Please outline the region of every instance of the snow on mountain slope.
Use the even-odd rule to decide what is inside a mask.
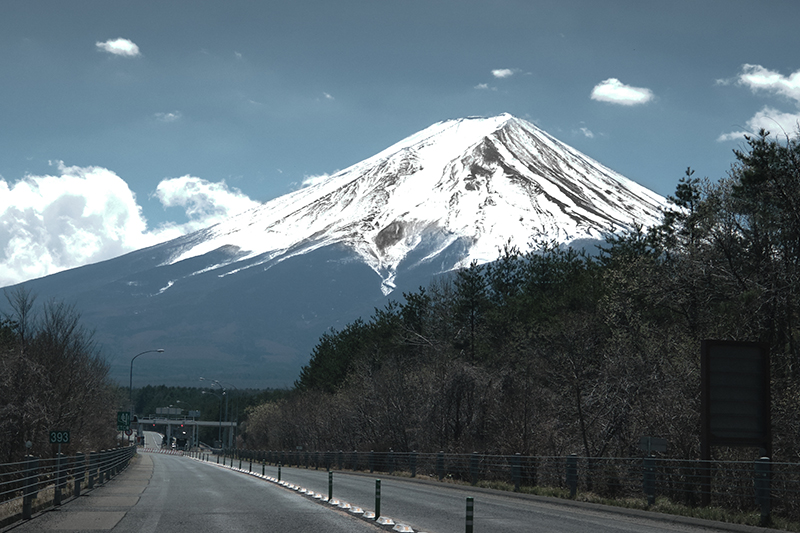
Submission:
[[[173,263],[223,248],[229,250],[227,263],[211,266],[205,271],[226,267],[223,275],[236,274],[235,263],[244,268],[267,265],[332,244],[341,244],[351,249],[381,277],[384,294],[392,291],[399,263],[424,244],[426,260],[435,260],[438,254],[459,239],[469,243],[457,266],[496,260],[503,245],[511,243],[525,252],[534,240],[556,240],[565,244],[578,239],[591,238],[638,223],[647,226],[658,223],[664,198],[614,172],[549,135],[529,122],[505,114],[489,118],[469,118],[440,122],[405,139],[370,158],[337,173],[322,182],[278,198],[183,239],[168,263]]]

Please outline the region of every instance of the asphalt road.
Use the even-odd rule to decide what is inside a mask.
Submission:
[[[545,532],[552,533],[610,533],[625,532],[648,533],[681,532],[689,533],[757,530],[753,528],[718,526],[708,521],[673,522],[682,518],[635,511],[534,497],[439,483],[434,481],[389,478],[381,480],[381,515],[392,518],[395,522],[409,525],[416,531],[435,533],[463,533],[465,529],[466,497],[472,497],[474,501],[474,531],[497,533]],[[334,472],[333,497],[362,508],[375,510],[375,477],[339,472]],[[328,496],[328,473],[323,471],[282,467],[282,480]],[[266,467],[265,474],[269,477],[277,477],[277,467]],[[262,467],[254,465],[253,470],[260,474]],[[248,471],[250,463],[244,462],[243,469]]]
[[[328,508],[275,484],[236,472],[196,461],[182,456],[154,452],[140,452],[130,467],[108,482],[59,507],[41,513],[30,520],[7,529],[16,533],[40,533],[54,531],[65,533],[100,531],[119,533],[250,533],[254,532],[339,533],[375,533],[380,529],[345,512]]]
[[[157,450],[159,436],[147,434],[149,451],[142,451],[128,469],[110,481],[55,509],[41,513],[28,522],[12,527],[13,533],[107,531],[118,533],[196,533],[281,531],[289,533],[344,532],[353,533],[387,531],[348,512],[261,477],[247,474],[250,464],[244,461],[242,472],[218,465],[216,459],[206,462]],[[531,532],[600,533],[623,532],[650,533],[679,532],[766,531],[762,529],[731,526],[659,515],[453,485],[424,479],[384,478],[381,482],[381,515],[410,526],[417,532],[438,533],[460,533],[465,531],[465,508],[468,495],[474,499],[474,533],[512,533]],[[333,497],[369,511],[375,511],[375,476],[334,472]],[[281,480],[328,496],[328,474],[324,471],[283,467],[281,471]],[[267,466],[264,471],[267,477],[277,478],[277,467]],[[253,471],[260,474],[262,465],[253,465]]]

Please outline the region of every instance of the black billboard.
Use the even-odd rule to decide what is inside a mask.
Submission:
[[[715,446],[760,447],[771,457],[770,379],[769,347],[761,343],[707,340],[701,343],[701,415],[703,459],[710,459],[710,447]]]

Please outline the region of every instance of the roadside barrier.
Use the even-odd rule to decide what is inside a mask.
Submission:
[[[51,506],[58,506],[64,503],[66,497],[80,497],[82,485],[90,489],[109,480],[124,469],[137,451],[135,445],[85,454],[79,453],[70,457],[60,454],[51,458],[41,458],[27,455],[23,462],[0,464],[0,505],[6,512],[7,517],[0,521],[0,528],[22,519],[29,520],[33,513]]]
[[[754,461],[686,460],[657,457],[607,458],[603,457],[495,455],[478,453],[460,454],[403,452],[281,451],[228,449],[216,451],[223,457],[246,459],[264,464],[291,466],[310,469],[394,473],[463,482],[475,485],[480,483],[503,484],[518,492],[545,488],[550,493],[573,499],[588,494],[610,499],[642,498],[649,507],[661,498],[691,507],[699,506],[707,495],[712,505],[739,512],[760,512],[762,524],[768,524],[772,515],[800,522],[800,463],[774,462],[767,458],[758,458]]]

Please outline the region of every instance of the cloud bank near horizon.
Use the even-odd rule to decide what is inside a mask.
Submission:
[[[770,70],[760,65],[744,64],[736,78],[724,80],[716,80],[718,85],[729,85],[733,84],[749,88],[753,94],[767,94],[780,96],[794,103],[796,110],[792,112],[782,111],[774,107],[766,105],[752,116],[747,122],[748,131],[735,131],[720,135],[717,140],[721,142],[741,139],[744,135],[757,133],[761,129],[793,137],[800,133],[800,69],[786,76],[776,71]]]
[[[260,205],[236,189],[226,185],[224,181],[215,183],[191,176],[162,179],[153,195],[166,208],[182,208],[187,220],[183,223],[169,223],[150,229],[134,194],[124,180],[112,171],[101,167],[72,167],[57,163],[58,175],[28,176],[11,184],[0,176],[0,288],[84,265],[109,259],[132,251],[163,242],[214,224],[238,212]]]

